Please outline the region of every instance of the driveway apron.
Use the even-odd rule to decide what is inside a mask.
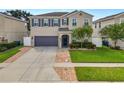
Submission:
[[[1,70],[0,68],[0,82],[52,82],[61,81],[60,77],[58,76],[53,67],[55,62],[56,53],[57,51],[57,47],[35,47],[37,48],[33,48],[19,58],[14,62],[12,63],[7,63],[10,65],[7,65],[4,69],[4,66]],[[2,65],[1,63],[0,66]]]

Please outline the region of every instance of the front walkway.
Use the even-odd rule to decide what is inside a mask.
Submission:
[[[66,67],[62,65],[63,66],[56,66],[56,64],[61,64],[59,65],[63,64],[67,64],[65,63],[70,64],[71,62],[70,55],[68,49],[66,48],[61,48],[63,49],[58,49],[56,57],[56,63],[54,65],[56,71],[61,78],[61,79],[65,81],[68,81],[73,82],[71,81],[77,82],[77,79],[74,67]]]
[[[57,49],[57,47],[36,47],[38,48],[33,48],[27,52],[15,61],[12,63],[5,63],[8,64],[8,65],[4,67],[4,65],[0,64],[0,82],[57,82],[62,80],[60,78],[54,69],[53,66],[55,62],[56,53]],[[3,64],[5,64],[4,62]]]

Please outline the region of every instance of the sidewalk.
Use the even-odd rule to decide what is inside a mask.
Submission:
[[[54,67],[124,67],[124,63],[73,63],[69,62],[67,63],[56,63],[55,62]]]

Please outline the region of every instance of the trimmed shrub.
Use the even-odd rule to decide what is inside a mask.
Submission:
[[[73,46],[72,44],[71,44],[69,44],[69,48],[71,48],[72,50]]]
[[[0,47],[0,52],[2,52],[8,49],[5,47]]]
[[[83,45],[84,48],[93,49],[97,48],[95,47],[97,46],[91,43],[93,42],[84,42]]]
[[[82,47],[82,48],[95,49],[96,47],[97,46],[91,43],[93,42],[83,42]],[[81,42],[72,42],[74,43],[70,44],[70,48],[81,48]]]
[[[110,46],[111,49],[120,50],[121,50],[120,47],[121,46],[115,46],[117,47]]]
[[[88,44],[86,48],[91,49],[95,49],[96,47],[97,46],[93,44],[89,44],[89,46]]]
[[[71,49],[74,48],[80,48],[79,45],[80,44],[76,44],[72,43],[73,44],[69,44],[69,46]]]
[[[20,45],[20,44],[16,42],[13,42],[9,43],[1,43],[0,46],[0,52],[2,52],[9,49],[13,48]]]

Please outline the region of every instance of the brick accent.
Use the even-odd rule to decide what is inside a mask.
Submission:
[[[75,74],[75,69],[70,67],[71,68],[60,67],[56,67],[55,70],[62,80],[67,81],[77,81],[76,72]]]
[[[65,49],[59,49],[56,56],[56,62],[59,63],[67,62],[71,62],[69,51]]]

